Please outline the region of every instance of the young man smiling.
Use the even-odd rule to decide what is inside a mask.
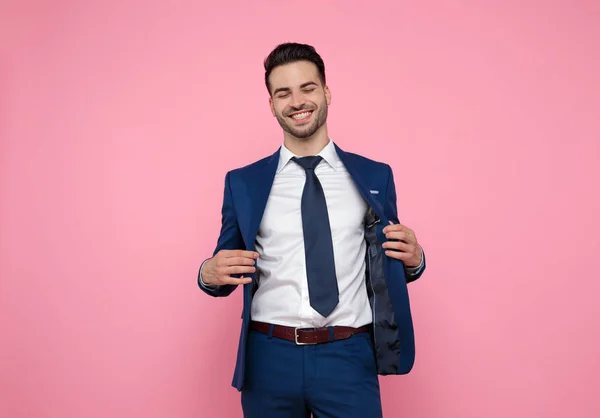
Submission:
[[[332,94],[327,86],[323,60],[311,45],[286,43],[276,47],[264,61],[265,79],[271,111],[283,130],[283,143],[274,154],[247,166],[230,171],[226,174],[221,230],[213,256],[202,263],[198,277],[199,287],[210,296],[225,297],[242,284],[244,308],[233,386],[241,391],[244,416],[252,418],[293,417],[382,417],[378,375],[407,374],[414,364],[414,338],[407,284],[419,278],[425,269],[424,253],[413,231],[398,221],[394,178],[390,166],[342,150],[328,135],[327,116]]]

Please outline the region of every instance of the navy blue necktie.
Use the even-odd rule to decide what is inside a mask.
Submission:
[[[326,201],[322,187],[314,171],[316,167],[323,158],[319,156],[309,156],[311,157],[291,158],[306,170],[306,180],[303,191],[301,205],[303,231],[307,274],[310,303],[314,310],[326,317],[334,310],[338,303],[338,290],[334,259],[333,246]]]

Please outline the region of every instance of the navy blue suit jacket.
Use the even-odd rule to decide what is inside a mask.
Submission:
[[[383,375],[408,373],[414,364],[415,350],[413,326],[407,284],[419,278],[425,269],[425,264],[416,272],[410,275],[406,273],[402,262],[386,256],[381,244],[387,240],[382,230],[390,222],[399,223],[396,201],[396,193],[393,174],[390,166],[355,154],[345,152],[335,145],[336,151],[344,164],[369,208],[365,223],[367,277],[366,284],[373,315],[374,341],[378,374]],[[221,250],[244,249],[255,252],[255,240],[275,175],[279,159],[279,149],[274,154],[250,165],[230,171],[226,174],[222,214],[222,224],[220,234],[213,256]],[[239,390],[243,388],[246,356],[246,341],[249,329],[251,302],[257,284],[254,279],[251,284],[243,285],[243,310],[236,365],[232,385]],[[222,297],[230,295],[238,286],[228,285],[211,288],[202,285],[199,271],[198,282],[201,289],[211,296]],[[379,194],[372,194],[370,190],[378,190]]]

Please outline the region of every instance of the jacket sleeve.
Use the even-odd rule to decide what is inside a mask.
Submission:
[[[227,172],[225,179],[224,192],[222,208],[221,230],[216,247],[213,253],[213,258],[220,250],[235,250],[244,248],[244,243],[238,223],[234,207],[230,183],[230,172]],[[209,295],[215,297],[224,297],[230,295],[236,289],[237,285],[226,285],[218,286],[206,285],[202,282],[201,277],[202,267],[208,259],[203,261],[198,271],[197,283],[200,288]]]
[[[400,223],[397,210],[397,200],[396,191],[393,172],[392,168],[388,165],[388,179],[386,195],[385,212],[388,219],[395,223]],[[420,265],[414,268],[404,266],[407,284],[414,281],[421,277],[426,268],[425,254],[423,249],[421,247],[423,257]]]

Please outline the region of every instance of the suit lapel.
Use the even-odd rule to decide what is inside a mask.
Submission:
[[[251,210],[249,227],[246,229],[246,233],[243,237],[246,244],[247,250],[253,251],[255,248],[255,240],[264,212],[277,169],[279,158],[279,148],[274,154],[265,161],[264,165],[258,167],[256,173],[248,181],[250,184],[250,196],[252,196],[250,210]]]
[[[340,159],[341,160],[351,176],[361,195],[372,209],[375,214],[382,220],[384,226],[388,224],[387,218],[385,216],[383,207],[373,196],[370,192],[368,187],[365,185],[364,180],[365,175],[362,172],[362,167],[358,164],[356,160],[352,155],[345,152],[336,144],[334,143],[336,150]]]
[[[248,180],[251,199],[249,223],[247,228],[243,228],[243,237],[246,245],[246,249],[252,251],[255,249],[255,240],[264,212],[273,183],[278,165],[280,148],[276,152],[266,159],[263,165],[257,167],[256,172],[250,175]],[[366,176],[363,172],[363,168],[353,156],[342,150],[338,145],[334,143],[335,148],[338,155],[348,171],[357,187],[361,195],[383,223],[383,227],[388,224],[382,205],[374,197],[370,192],[364,181]]]

